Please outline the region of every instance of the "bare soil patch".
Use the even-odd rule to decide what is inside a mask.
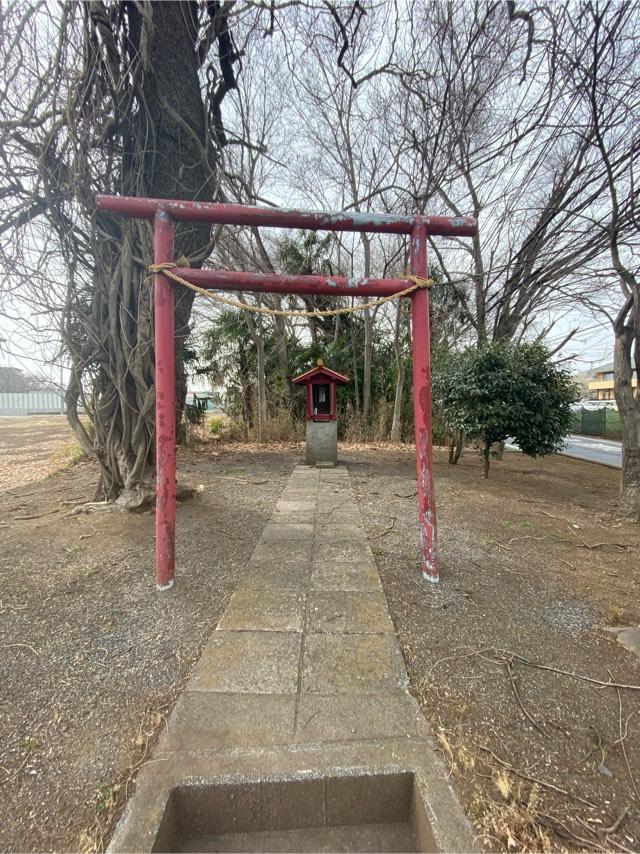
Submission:
[[[133,786],[136,772],[227,603],[239,576],[272,512],[275,501],[300,453],[207,447],[179,452],[180,482],[203,490],[179,505],[177,546],[178,582],[172,592],[157,594],[154,584],[153,514],[101,513],[66,515],[76,504],[92,499],[98,475],[94,463],[86,462],[48,478],[0,493],[0,851],[102,850]],[[23,435],[34,435],[30,418]]]
[[[0,417],[0,491],[39,480],[46,476],[68,467],[78,446],[64,415],[44,415],[23,417],[5,416]]]
[[[640,839],[640,716],[640,691],[610,688],[532,666],[533,662],[601,680],[640,685],[640,661],[607,630],[610,623],[639,624],[637,577],[640,527],[615,520],[618,471],[558,456],[538,461],[511,452],[492,467],[490,480],[482,481],[478,457],[469,451],[456,467],[447,465],[445,451],[437,449],[436,479],[443,567],[440,587],[429,586],[418,577],[414,457],[412,449],[371,449],[356,453],[345,453],[415,692],[451,770],[452,779],[484,845],[493,849],[541,849],[638,850]]]
[[[369,533],[415,693],[451,769],[453,781],[483,843],[490,848],[638,849],[640,834],[637,781],[640,776],[639,692],[607,688],[525,664],[520,659],[606,680],[640,685],[640,662],[606,630],[612,620],[631,625],[639,622],[636,581],[639,527],[615,522],[617,471],[560,457],[537,462],[513,453],[493,466],[490,481],[482,481],[478,459],[468,453],[456,468],[447,465],[445,451],[436,451],[436,486],[439,504],[443,578],[440,588],[427,587],[418,575],[414,460],[412,448],[343,448]],[[179,452],[180,481],[204,489],[178,507],[178,583],[171,593],[159,595],[153,585],[153,513],[65,515],[78,503],[92,499],[97,473],[90,461],[43,479],[50,462],[34,431],[29,441],[41,455],[38,479],[0,491],[0,850],[87,850],[104,848],[154,739],[216,623],[292,469],[302,456],[300,448],[261,449],[254,446],[208,446]],[[1,431],[5,471],[11,472],[11,449]],[[59,421],[61,445],[69,442],[64,422]]]

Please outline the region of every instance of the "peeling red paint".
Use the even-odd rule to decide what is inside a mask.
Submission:
[[[392,295],[406,289],[409,285],[406,279],[387,279],[365,278],[359,279],[336,276],[329,277],[310,275],[289,275],[204,269],[176,268],[175,273],[191,283],[205,289],[255,292],[311,294],[384,297]]]
[[[173,584],[175,571],[176,468],[175,367],[175,329],[173,283],[163,274],[155,274],[154,282],[155,366],[156,413],[156,584],[159,589],[166,589]],[[157,211],[154,226],[154,262],[159,263],[173,260],[174,223],[165,211]]]
[[[412,293],[412,332],[413,384],[419,526],[421,545],[421,566],[423,577],[433,583],[439,581],[439,564],[437,550],[436,513],[433,482],[432,425],[431,396],[429,306],[429,296],[427,288]],[[428,275],[426,246],[427,230],[424,224],[419,224],[413,231],[411,239],[411,267],[414,275],[424,277]]]
[[[132,217],[152,219],[160,208],[166,210],[175,221],[192,221],[245,226],[298,228],[317,230],[411,234],[416,226],[423,225],[428,235],[453,236],[474,236],[477,231],[477,222],[472,217],[422,216],[408,216],[362,212],[325,212],[201,202],[195,202],[119,196],[97,195],[96,200],[97,209],[122,213]]]

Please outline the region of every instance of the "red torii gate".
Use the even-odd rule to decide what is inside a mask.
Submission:
[[[154,221],[154,263],[159,264],[174,261],[174,222],[192,222],[259,227],[276,227],[318,230],[402,234],[410,235],[410,265],[413,276],[428,278],[427,235],[474,237],[477,232],[477,223],[472,217],[408,216],[369,213],[319,212],[189,201],[98,195],[96,209]],[[154,278],[155,362],[156,403],[156,587],[164,591],[173,586],[175,569],[176,469],[176,429],[174,284],[165,274],[157,273]],[[433,487],[429,307],[428,289],[423,287],[411,292],[412,314],[413,389],[419,522],[422,574],[427,581],[439,581],[435,500]],[[406,279],[349,278],[336,276],[283,275],[184,268],[175,268],[176,275],[203,289],[260,292],[385,297],[405,290],[412,284]]]

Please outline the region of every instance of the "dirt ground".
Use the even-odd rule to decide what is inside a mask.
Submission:
[[[33,482],[66,466],[77,452],[76,444],[63,414],[24,417],[4,416],[0,417],[0,491]]]
[[[478,456],[469,451],[456,467],[447,464],[444,450],[435,452],[443,581],[436,590],[419,580],[416,569],[415,478],[413,451],[379,449],[372,453],[345,453],[416,696],[450,767],[453,781],[484,845],[491,848],[638,850],[640,846],[640,716],[640,691],[608,687],[531,666],[535,663],[601,680],[640,685],[640,660],[619,644],[609,624],[639,625],[637,576],[640,528],[615,521],[618,471],[560,456],[537,461],[512,452],[493,465],[489,481],[482,481]]]
[[[616,471],[559,457],[537,462],[511,452],[493,466],[490,481],[481,480],[478,458],[469,452],[455,468],[447,465],[444,451],[435,452],[443,570],[440,588],[426,587],[418,575],[414,468],[412,449],[360,447],[344,449],[415,692],[450,767],[454,783],[485,847],[637,850],[640,837],[640,802],[636,780],[640,776],[639,691],[612,688],[531,666],[535,663],[605,681],[640,685],[640,661],[618,643],[609,623],[639,624],[635,571],[640,528],[615,522]],[[153,514],[98,513],[69,515],[78,503],[91,500],[96,480],[95,465],[85,461],[42,480],[52,456],[38,441],[54,442],[48,422],[38,431],[32,418],[18,431],[0,422],[3,485],[0,490],[0,850],[102,850],[156,734],[213,629],[294,465],[300,461],[301,449],[211,446],[179,452],[180,481],[202,490],[180,505],[178,516],[178,583],[172,592],[158,596],[153,585]],[[25,446],[41,457],[41,480],[11,461],[30,458]],[[56,420],[61,447],[71,441],[62,421]]]

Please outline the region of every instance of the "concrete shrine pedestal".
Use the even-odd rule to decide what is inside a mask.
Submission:
[[[337,420],[321,422],[306,420],[306,446],[305,461],[308,466],[331,467],[337,465]]]

